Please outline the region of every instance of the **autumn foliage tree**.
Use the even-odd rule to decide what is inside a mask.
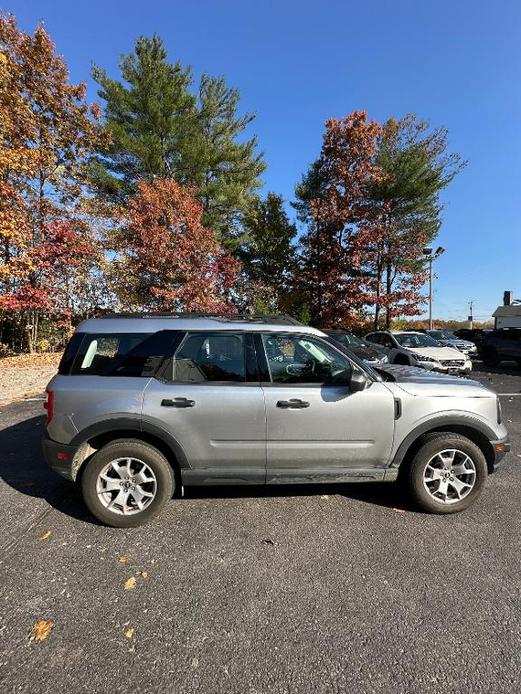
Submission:
[[[447,154],[446,132],[443,128],[430,130],[427,123],[410,115],[399,121],[391,119],[382,126],[374,121],[368,122],[366,112],[354,112],[344,119],[328,121],[320,157],[311,167],[296,190],[297,198],[295,205],[300,220],[308,226],[301,242],[300,274],[303,300],[309,305],[312,321],[323,326],[347,325],[363,319],[368,310],[374,310],[374,326],[378,327],[383,310],[387,328],[395,317],[420,314],[423,300],[422,289],[425,282],[423,247],[435,238],[441,223],[440,194],[464,164],[457,154]]]
[[[103,136],[96,120],[99,115],[96,108],[85,103],[85,84],[70,84],[67,68],[62,58],[56,54],[54,44],[41,24],[32,36],[19,30],[13,17],[3,15],[0,19],[0,122],[1,126],[0,184],[2,195],[0,206],[0,241],[2,245],[2,261],[0,267],[0,310],[9,315],[13,313],[29,331],[29,344],[36,339],[40,314],[57,307],[48,289],[56,285],[56,266],[52,260],[51,247],[58,249],[66,224],[69,243],[60,247],[61,254],[68,248],[71,253],[70,263],[62,258],[61,263],[70,272],[75,265],[73,257],[76,248],[95,248],[85,237],[86,227],[78,223],[82,176],[82,163],[86,154],[99,146]]]
[[[309,228],[301,240],[301,258],[299,277],[305,301],[309,308],[312,323],[331,327],[353,322],[367,301],[360,278],[367,261],[367,250],[373,234],[378,233],[372,222],[372,211],[367,204],[367,191],[369,184],[379,179],[382,174],[375,161],[378,139],[382,128],[374,121],[368,121],[366,113],[356,111],[343,119],[327,121],[320,158],[313,164],[297,190],[298,199],[297,208],[301,221],[307,222]]]
[[[201,311],[234,312],[230,298],[240,267],[238,261],[226,254],[218,242],[214,232],[202,224],[202,206],[195,198],[193,192],[172,179],[157,179],[151,182],[139,182],[136,191],[121,214],[121,225],[113,235],[113,247],[117,254],[113,264],[119,299],[123,308],[163,311]]]

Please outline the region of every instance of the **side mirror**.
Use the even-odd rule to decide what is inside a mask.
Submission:
[[[367,376],[362,372],[354,369],[349,383],[351,392],[358,392],[364,390],[369,382]]]

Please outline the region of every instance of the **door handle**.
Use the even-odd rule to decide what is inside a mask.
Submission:
[[[189,399],[185,397],[180,397],[173,399],[163,399],[161,402],[161,406],[167,407],[186,408],[190,407],[194,407],[195,401]]]
[[[287,401],[279,400],[277,403],[277,407],[284,409],[304,409],[309,407],[310,403],[306,401],[299,399],[291,399]]]

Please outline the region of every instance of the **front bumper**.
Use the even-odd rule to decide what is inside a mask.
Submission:
[[[418,362],[419,366],[427,370],[447,374],[466,375],[472,372],[472,365],[470,361],[466,361],[462,366],[448,366],[443,364],[439,362]]]
[[[490,441],[494,455],[493,460],[493,468],[495,469],[503,459],[507,453],[511,451],[511,443],[507,435],[506,437],[494,441]]]
[[[73,481],[75,480],[76,460],[79,448],[78,446],[72,446],[56,442],[45,435],[42,439],[42,447],[45,460],[51,469],[67,479]]]

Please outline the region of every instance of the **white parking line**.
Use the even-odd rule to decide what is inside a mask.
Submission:
[[[517,392],[519,393],[498,393],[498,396],[503,397],[521,397],[521,393]]]

